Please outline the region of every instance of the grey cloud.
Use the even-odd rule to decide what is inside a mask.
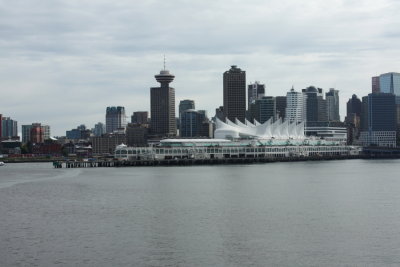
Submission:
[[[341,93],[341,112],[345,111],[343,104],[351,94],[366,95],[370,89],[370,76],[389,71],[396,71],[397,64],[394,59],[400,55],[395,39],[398,35],[392,29],[400,24],[396,11],[400,6],[396,1],[344,1],[340,0],[326,1],[313,0],[302,2],[293,0],[281,1],[184,1],[120,1],[113,3],[109,1],[47,0],[38,1],[18,0],[0,4],[0,92],[9,101],[2,101],[0,112],[23,122],[46,120],[52,124],[55,135],[84,122],[89,126],[104,119],[104,110],[107,105],[125,105],[128,113],[138,110],[149,110],[149,87],[157,85],[153,76],[162,68],[162,55],[167,53],[167,66],[176,76],[174,83],[177,99],[193,98],[198,108],[207,109],[212,116],[216,106],[222,105],[222,73],[233,63],[247,71],[247,81],[259,80],[267,84],[267,93],[273,95],[284,95],[293,83],[297,89],[313,84],[326,88],[337,86]]]

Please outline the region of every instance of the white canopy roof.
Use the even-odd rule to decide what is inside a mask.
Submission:
[[[220,139],[245,138],[268,139],[305,139],[304,130],[304,122],[296,123],[298,122],[289,123],[289,121],[282,122],[281,118],[273,123],[271,119],[261,124],[255,121],[255,125],[246,120],[245,124],[236,119],[234,123],[228,119],[224,122],[216,118],[216,129],[214,134],[214,138]]]

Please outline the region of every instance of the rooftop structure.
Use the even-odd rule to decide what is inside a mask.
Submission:
[[[247,121],[246,120],[246,124],[242,123],[237,119],[235,124],[227,118],[225,123],[218,119],[216,119],[216,129],[214,135],[215,138],[220,139],[238,139],[242,138],[246,139],[278,139],[282,140],[293,139],[305,139],[304,130],[304,122],[298,123],[294,122],[289,124],[289,121],[282,122],[282,120],[278,120],[274,122],[271,119],[262,124],[261,124],[256,121],[254,125]]]

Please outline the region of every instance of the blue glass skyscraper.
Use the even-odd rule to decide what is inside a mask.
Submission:
[[[389,73],[382,74],[379,76],[380,92],[383,93],[391,93],[397,95],[395,96],[400,96],[400,73],[391,72]]]

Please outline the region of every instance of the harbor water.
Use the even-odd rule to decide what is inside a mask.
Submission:
[[[400,160],[341,160],[336,161],[296,162],[240,165],[109,168],[54,169],[51,163],[35,163],[8,164],[0,167],[0,266],[373,266],[400,266]]]

